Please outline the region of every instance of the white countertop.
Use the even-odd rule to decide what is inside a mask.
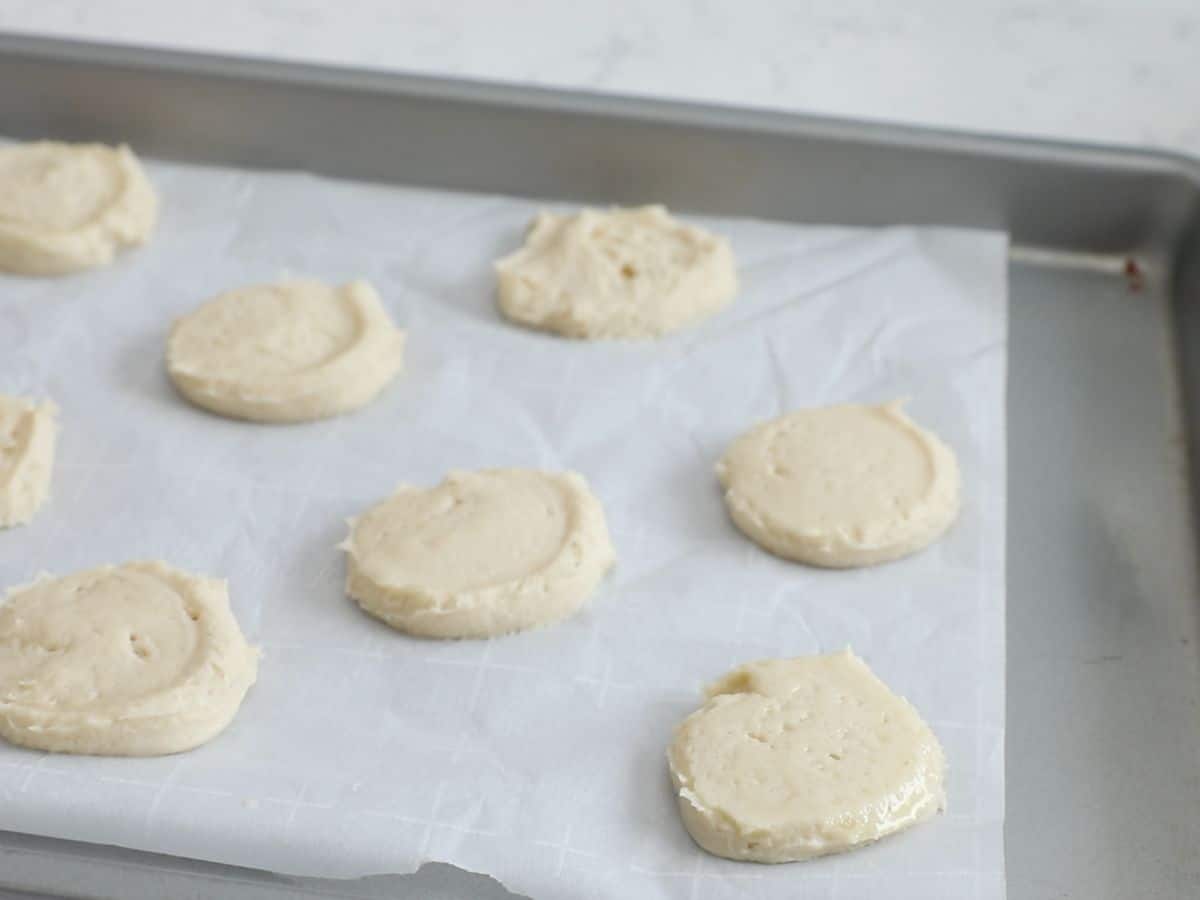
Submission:
[[[0,30],[381,68],[716,102],[976,130],[1152,146],[1200,154],[1200,2],[1193,0],[849,0],[826,4],[792,0],[607,0],[586,4],[547,0],[250,0],[227,4],[138,0],[0,0]]]

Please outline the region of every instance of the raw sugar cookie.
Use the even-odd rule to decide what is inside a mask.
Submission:
[[[56,407],[50,402],[37,403],[23,398],[0,395],[0,527],[8,527],[29,522],[48,496],[52,473],[57,432]]]
[[[585,209],[571,216],[542,212],[536,217],[520,250],[497,262],[499,308],[507,318],[526,326],[576,338],[649,338],[675,331],[714,313],[730,301],[738,289],[733,253],[727,240],[676,220],[661,205],[635,208]]]
[[[667,756],[683,822],[697,843],[712,854],[732,859],[771,863],[796,861],[852,849],[926,820],[944,808],[944,754],[937,739],[912,706],[884,684],[849,650],[827,655],[753,662],[736,669],[707,689],[707,702],[678,727]]]
[[[230,610],[226,582],[191,575],[159,562],[135,562],[117,566],[106,566],[58,578],[45,577],[11,591],[0,607],[0,737],[24,747],[63,753],[127,756],[152,756],[187,751],[212,739],[232,721],[257,674],[257,651],[248,645]]]
[[[220,294],[174,324],[167,345],[167,371],[179,391],[194,404],[227,417],[264,422],[301,422],[329,417],[360,408],[372,400],[402,369],[405,334],[391,322],[376,291],[363,280],[335,287],[313,280],[295,280],[241,288]]]
[[[57,275],[109,264],[119,250],[146,242],[157,219],[158,199],[139,162],[127,146],[41,142],[0,146],[0,270],[27,275]]]
[[[942,441],[910,420],[899,401],[879,406],[844,405],[797,411],[757,426],[735,440],[718,465],[717,472],[732,519],[747,536],[772,553],[796,561],[826,567],[863,566],[893,560],[924,548],[943,534],[958,515],[960,496],[960,475],[955,455]]]
[[[485,638],[552,623],[567,617],[586,603],[615,560],[602,506],[579,474],[519,469],[496,469],[450,473],[440,485],[426,489],[405,486],[352,522],[350,535],[343,545],[348,555],[347,592],[363,609],[397,629],[416,635],[445,638]]]

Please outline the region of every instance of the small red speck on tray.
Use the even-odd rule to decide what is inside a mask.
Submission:
[[[1137,261],[1131,257],[1126,259],[1124,266],[1124,273],[1126,277],[1128,289],[1132,292],[1138,292],[1143,288],[1144,284],[1143,272]]]

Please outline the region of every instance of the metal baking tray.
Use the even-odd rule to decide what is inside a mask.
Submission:
[[[283,167],[363,180],[603,203],[661,202],[695,212],[844,225],[937,224],[1007,228],[1012,235],[1009,415],[1007,851],[1010,898],[1176,898],[1200,896],[1200,686],[1196,532],[1188,455],[1200,422],[1200,161],[1160,153],[1047,143],[703,106],[136,49],[0,36],[0,133],[10,137],[127,141],[147,156],[265,168]],[[294,897],[507,896],[493,881],[430,865],[417,876],[341,882],[306,880],[91,845],[0,833],[0,889],[95,897]]]

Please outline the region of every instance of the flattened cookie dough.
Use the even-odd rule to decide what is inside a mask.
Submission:
[[[393,324],[373,287],[361,280],[335,288],[313,280],[294,280],[275,284],[246,287],[220,294],[174,324],[167,345],[167,366],[170,377],[183,396],[200,407],[231,418],[278,423],[307,421],[338,415],[367,405],[402,369],[405,334]]]
[[[579,474],[519,469],[496,469],[451,473],[436,487],[425,489],[405,486],[351,523],[351,533],[342,546],[348,554],[347,592],[364,610],[397,629],[416,635],[443,638],[485,638],[557,622],[583,607],[615,560],[602,506]]]
[[[734,257],[727,240],[677,221],[661,205],[603,211],[586,209],[570,217],[543,212],[536,217],[521,249],[496,263],[499,307],[505,316],[520,324],[574,338],[649,338],[677,330],[717,311],[731,300],[738,289]]]
[[[112,147],[99,144],[69,144],[45,141],[33,143],[0,146],[0,270],[27,275],[58,275],[111,263],[118,250],[146,242],[157,220],[158,202],[153,188],[133,153],[126,146]]]
[[[817,566],[854,567],[890,561],[921,550],[945,533],[959,511],[960,476],[955,454],[934,435],[912,422],[897,401],[880,406],[845,405],[797,411],[754,427],[733,443],[716,467],[729,511],[736,525],[756,543],[781,557]]]
[[[212,739],[230,723],[257,674],[257,651],[248,645],[230,610],[226,582],[190,575],[160,562],[135,562],[90,570],[59,578],[46,577],[11,591],[0,609],[0,736],[17,745],[54,752],[123,756],[152,756],[187,751]]]
[[[754,662],[736,669],[707,689],[707,703],[679,725],[667,755],[684,825],[700,847],[720,857],[767,863],[791,862],[852,849],[926,820],[944,808],[944,755],[939,742],[911,704],[884,685],[850,650],[828,655]]]
[[[50,402],[37,403],[23,398],[0,395],[0,527],[9,527],[28,522],[48,496],[53,466],[57,431],[57,408]]]

